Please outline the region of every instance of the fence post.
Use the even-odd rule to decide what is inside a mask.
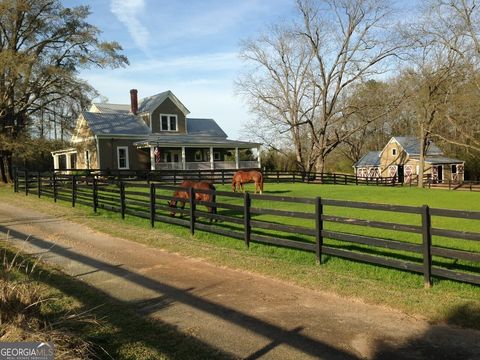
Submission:
[[[156,207],[155,190],[155,185],[156,184],[152,183],[150,185],[150,218],[151,226],[153,229],[155,222]]]
[[[279,180],[279,172],[277,169],[276,173],[277,179],[277,183],[281,182]]]
[[[94,176],[93,179],[93,194],[92,192],[93,198],[93,209],[95,213],[97,212],[98,202],[98,195],[97,180]]]
[[[16,167],[13,167],[13,179],[14,191],[15,193],[18,192],[18,184],[17,182],[18,174],[17,170],[18,171]]]
[[[25,195],[28,196],[29,190],[28,175],[28,171],[29,170],[25,169],[25,175],[24,173],[25,183]]]
[[[72,207],[75,207],[76,197],[76,176],[74,175],[72,175]]]
[[[451,179],[450,178],[448,183],[449,185],[449,190],[451,190]]]
[[[355,174],[355,185],[359,186],[358,185],[358,176],[359,175]]]
[[[41,196],[41,175],[40,171],[38,172],[37,173],[37,190],[38,198],[42,197]]]
[[[198,170],[198,181],[201,181],[201,170]]]
[[[323,212],[323,206],[321,197],[316,197],[315,201],[316,227],[315,226],[316,234],[316,260],[318,264],[321,264],[321,260],[323,243],[323,237],[322,233],[323,229],[323,218],[322,220]]]
[[[57,187],[56,174],[54,170],[52,175],[53,187],[53,194],[54,202],[57,202]]]
[[[250,240],[251,234],[251,215],[250,211],[251,205],[251,198],[249,193],[245,191],[244,196],[244,237],[245,245],[248,249],[249,247]]]
[[[221,170],[222,180],[222,185],[225,185],[225,173],[224,169]]]
[[[423,263],[424,281],[425,287],[432,287],[431,274],[432,261],[431,250],[431,221],[430,210],[428,205],[422,205],[422,227],[423,249]]]
[[[296,181],[295,176],[295,171],[293,171],[292,176],[292,183],[295,183],[295,179]]]
[[[126,208],[125,199],[125,185],[123,181],[120,181],[120,193],[121,211],[121,215],[122,219],[125,219],[125,212]]]
[[[190,215],[190,230],[192,235],[194,235],[195,231],[195,220],[196,222],[195,215],[196,206],[195,199],[195,191],[193,187],[190,187],[188,191],[189,191],[189,195]]]
[[[335,186],[337,184],[336,179],[336,173],[333,173],[333,180]]]
[[[347,176],[345,173],[344,178],[344,184],[347,185]]]
[[[177,174],[175,170],[173,174],[174,185],[178,184],[177,183]]]

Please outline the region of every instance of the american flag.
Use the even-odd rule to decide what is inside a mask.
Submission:
[[[156,164],[159,164],[161,161],[161,157],[160,150],[157,146],[154,151],[155,161]]]

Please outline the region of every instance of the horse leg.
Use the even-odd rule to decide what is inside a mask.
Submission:
[[[183,210],[185,207],[185,202],[181,202],[181,204],[180,209]],[[180,218],[183,218],[183,214],[184,216],[183,212],[180,213]]]

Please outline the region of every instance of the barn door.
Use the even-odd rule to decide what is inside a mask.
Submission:
[[[398,165],[397,172],[397,178],[399,183],[403,183],[404,181],[404,166],[402,165]]]

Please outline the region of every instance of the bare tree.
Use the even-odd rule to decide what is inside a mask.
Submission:
[[[355,86],[388,70],[386,60],[395,56],[400,47],[390,36],[388,16],[392,11],[380,0],[338,0],[319,1],[297,0],[299,20],[287,29],[278,27],[257,39],[244,42],[241,54],[243,59],[251,66],[240,79],[237,84],[239,90],[248,100],[251,111],[257,115],[256,126],[249,126],[250,132],[257,130],[255,135],[272,147],[280,148],[275,143],[286,135],[295,151],[298,165],[305,171],[315,170],[324,172],[325,159],[335,148],[374,121],[380,120],[381,116],[368,117],[357,117],[355,121],[351,121],[355,113],[361,110],[357,105],[348,100]]]
[[[250,109],[258,117],[254,122],[247,124],[248,131],[269,147],[286,154],[293,148],[298,166],[304,171],[310,171],[315,163],[315,158],[311,158],[312,152],[312,143],[308,141],[308,133],[306,125],[317,107],[315,89],[311,83],[311,67],[312,55],[306,43],[300,39],[291,30],[277,26],[271,28],[270,33],[263,35],[256,39],[242,42],[241,57],[250,66],[240,77],[236,84],[237,91],[247,99]]]
[[[323,172],[326,157],[340,144],[375,120],[370,118],[356,126],[347,126],[349,119],[357,110],[344,101],[352,87],[361,82],[374,77],[388,70],[386,60],[395,56],[401,47],[391,36],[389,16],[392,12],[386,1],[376,0],[329,0],[321,2],[306,0],[297,0],[297,5],[303,20],[302,25],[297,29],[300,36],[307,40],[314,57],[312,64],[314,69],[312,81],[316,89],[317,96],[315,113],[308,121],[309,132],[314,149],[314,155],[317,159],[317,171]]]

